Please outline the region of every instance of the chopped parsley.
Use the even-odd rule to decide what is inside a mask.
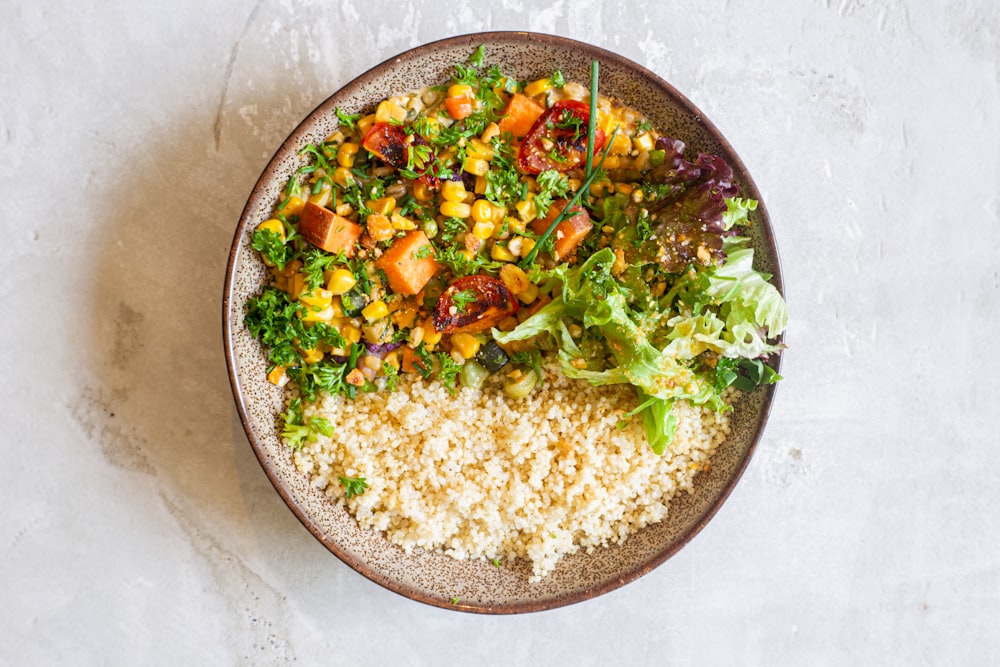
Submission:
[[[359,477],[355,478],[342,476],[338,476],[339,481],[345,490],[345,495],[347,499],[357,496],[363,495],[367,489],[369,485],[364,477]]]

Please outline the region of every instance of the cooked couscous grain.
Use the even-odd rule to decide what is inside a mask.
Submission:
[[[680,491],[693,491],[694,478],[729,432],[728,415],[678,402],[675,411],[678,421],[677,433],[667,452],[660,457],[650,450],[638,418],[621,430],[617,426],[623,415],[637,405],[633,388],[621,385],[598,387],[564,377],[557,367],[549,367],[542,387],[523,400],[513,400],[493,385],[481,390],[459,389],[453,397],[440,382],[427,382],[412,376],[403,379],[395,393],[364,393],[352,402],[340,396],[325,396],[305,414],[326,417],[335,427],[332,437],[320,437],[294,452],[296,466],[329,496],[346,505],[362,526],[384,532],[388,539],[408,551],[417,548],[442,551],[455,558],[497,559],[522,558],[531,560],[534,581],[549,573],[563,555],[623,541],[630,533],[667,517],[669,501]],[[366,478],[369,486],[364,494],[347,499],[337,476]]]

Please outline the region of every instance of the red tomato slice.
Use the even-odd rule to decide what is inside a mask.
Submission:
[[[472,333],[486,331],[517,311],[519,306],[516,300],[504,283],[498,279],[484,275],[473,275],[457,279],[444,290],[438,299],[433,316],[433,325],[435,330],[442,333],[456,333],[461,332]]]
[[[546,170],[567,171],[586,163],[588,126],[590,115],[589,107],[583,103],[575,100],[563,100],[557,102],[539,117],[523,140],[519,151],[518,166],[527,173],[536,174]],[[595,127],[593,153],[595,154],[604,146],[605,136],[600,127]]]
[[[375,123],[366,134],[362,142],[363,147],[382,159],[386,164],[397,169],[406,169],[409,161],[409,153],[412,145],[427,145],[427,141],[418,134],[408,135],[403,126],[387,123]],[[437,178],[430,172],[436,158],[432,149],[422,168],[415,170],[421,180],[431,187],[437,187]]]

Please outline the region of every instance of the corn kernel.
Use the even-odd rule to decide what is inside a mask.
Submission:
[[[501,267],[499,274],[501,280],[510,292],[516,296],[526,292],[532,285],[526,273],[518,266],[511,264]],[[537,296],[537,287],[535,292]]]
[[[467,194],[464,185],[461,181],[445,181],[441,186],[440,192],[441,196],[445,201],[454,202],[462,202]]]
[[[385,366],[389,366],[395,370],[399,370],[400,366],[399,352],[395,350],[386,354],[386,355],[383,361]]]
[[[544,93],[554,88],[554,84],[551,78],[546,77],[546,78],[539,79],[525,86],[524,90],[524,94],[531,97]]]
[[[597,197],[603,197],[605,193],[612,191],[614,187],[610,180],[604,179],[604,180],[593,182],[590,186],[590,195]],[[610,157],[605,160],[606,163]]]
[[[359,150],[359,145],[351,142],[342,143],[337,152],[337,162],[341,167],[352,168]]]
[[[320,288],[316,288],[310,292],[302,294],[298,300],[309,308],[318,310],[325,308],[331,304],[333,295],[331,291]]]
[[[284,204],[280,209],[281,213],[287,216],[295,215],[299,215],[304,207],[305,201],[298,197],[293,196],[286,199]]]
[[[447,217],[453,217],[463,219],[468,218],[471,214],[471,206],[464,203],[452,201],[444,201],[440,207],[440,213]]]
[[[366,202],[368,207],[372,212],[388,216],[395,210],[396,200],[393,196],[388,196]]]
[[[327,289],[334,295],[341,295],[351,290],[356,284],[356,279],[352,272],[347,269],[340,268],[333,271],[327,283]]]
[[[401,107],[397,104],[389,100],[383,100],[378,106],[375,113],[375,122],[386,123],[393,121],[403,121],[406,117],[406,110]]]
[[[463,162],[463,169],[464,171],[477,176],[485,176],[485,174],[489,172],[489,163],[485,160],[469,156]]]
[[[516,256],[506,247],[499,244],[494,244],[491,249],[491,258],[496,261],[509,262],[515,262]]]
[[[409,218],[400,215],[394,212],[391,217],[391,224],[393,229],[399,231],[406,231],[415,230],[417,226],[415,222]]]
[[[376,122],[375,118],[375,114],[370,114],[361,118],[357,122],[357,127],[360,134],[364,136]]]
[[[474,357],[479,350],[481,345],[480,341],[473,336],[467,333],[456,333],[451,336],[452,349],[457,351],[466,359],[470,359]]]
[[[520,256],[523,258],[528,256],[528,255],[534,247],[536,243],[534,239],[527,237],[520,237],[524,239],[521,244],[520,252]]]
[[[485,194],[487,186],[487,179],[485,175],[476,176],[474,190],[475,194],[480,195]]]
[[[627,154],[632,148],[632,142],[624,132],[620,132],[616,135],[609,152],[610,156]]]
[[[353,207],[348,203],[344,202],[337,205],[334,211],[339,215],[343,217],[349,217],[353,212]]]
[[[362,332],[360,328],[352,324],[349,324],[342,327],[340,331],[341,335],[350,343],[356,343],[360,341],[362,337]]]
[[[496,207],[485,199],[478,199],[473,204],[471,210],[471,217],[477,222],[493,222],[496,214]]]
[[[621,165],[621,160],[619,156],[613,155],[608,155],[604,160],[602,167],[607,170],[613,170],[618,169]]]
[[[533,220],[537,217],[537,213],[529,192],[529,199],[518,201],[515,207],[521,220],[525,223],[531,222]]]
[[[345,188],[354,181],[354,177],[349,168],[343,167],[339,167],[335,169],[333,177],[334,182],[338,185]]]
[[[495,227],[492,222],[476,222],[473,226],[472,233],[477,238],[484,241],[492,237]]]
[[[284,243],[286,236],[285,226],[279,219],[269,219],[259,224],[256,229],[264,231],[269,231],[278,235],[282,243]]]
[[[479,139],[485,143],[489,143],[495,137],[499,136],[500,132],[499,125],[495,122],[491,122],[484,130]]]
[[[636,137],[632,141],[633,149],[637,151],[649,151],[653,149],[655,144],[653,137],[650,133],[646,132]]]
[[[363,359],[363,364],[368,368],[376,371],[381,370],[382,364],[382,360],[378,356],[372,355],[366,355]]]
[[[447,92],[447,97],[454,98],[471,98],[475,96],[472,86],[467,84],[455,84],[450,86]]]
[[[477,138],[473,138],[469,140],[466,151],[466,155],[472,157],[484,160],[488,162],[492,160],[495,156],[495,151],[490,145]]]
[[[384,301],[379,300],[371,303],[362,310],[362,315],[368,322],[372,322],[387,317],[389,313],[387,305]]]
[[[474,260],[476,256],[476,252],[468,247],[460,251],[460,253],[466,261],[470,262]],[[478,244],[480,243],[477,239],[476,242]],[[472,238],[475,239],[474,235]]]
[[[290,381],[286,373],[286,368],[283,366],[277,365],[268,372],[267,377],[269,382],[279,387],[283,387]]]
[[[426,349],[429,349],[437,344],[441,340],[442,334],[434,328],[431,317],[426,319],[422,327],[423,331],[423,342]]]
[[[420,202],[425,202],[429,201],[433,198],[434,194],[430,187],[424,182],[420,181],[415,183],[412,189],[413,197]]]
[[[344,133],[340,130],[338,130],[327,138],[325,143],[332,144],[338,144],[344,141],[345,137]]]
[[[529,284],[528,288],[516,295],[517,297],[523,304],[531,304],[537,299],[539,291],[538,285],[533,284]]]
[[[324,354],[321,350],[317,349],[312,349],[303,351],[302,356],[304,362],[308,364],[313,364],[317,363],[323,359]]]

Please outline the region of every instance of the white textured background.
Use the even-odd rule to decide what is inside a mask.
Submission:
[[[0,1],[0,414],[0,663],[14,665],[165,664],[435,664],[982,665],[1000,662],[1000,445],[996,425],[1000,283],[1000,10],[992,0],[941,3],[865,0],[694,3],[579,1],[485,3],[236,1],[102,2]],[[774,219],[793,319],[780,389],[768,428],[744,480],[711,524],[677,556],[643,579],[606,596],[560,610],[519,617],[476,617],[419,605],[371,584],[325,551],[283,505],[254,459],[235,414],[222,354],[220,308],[225,263],[235,224],[252,185],[279,141],[321,100],[366,68],[411,47],[441,37],[488,29],[527,29],[577,38],[618,52],[659,73],[699,105],[731,141],[754,175]]]

